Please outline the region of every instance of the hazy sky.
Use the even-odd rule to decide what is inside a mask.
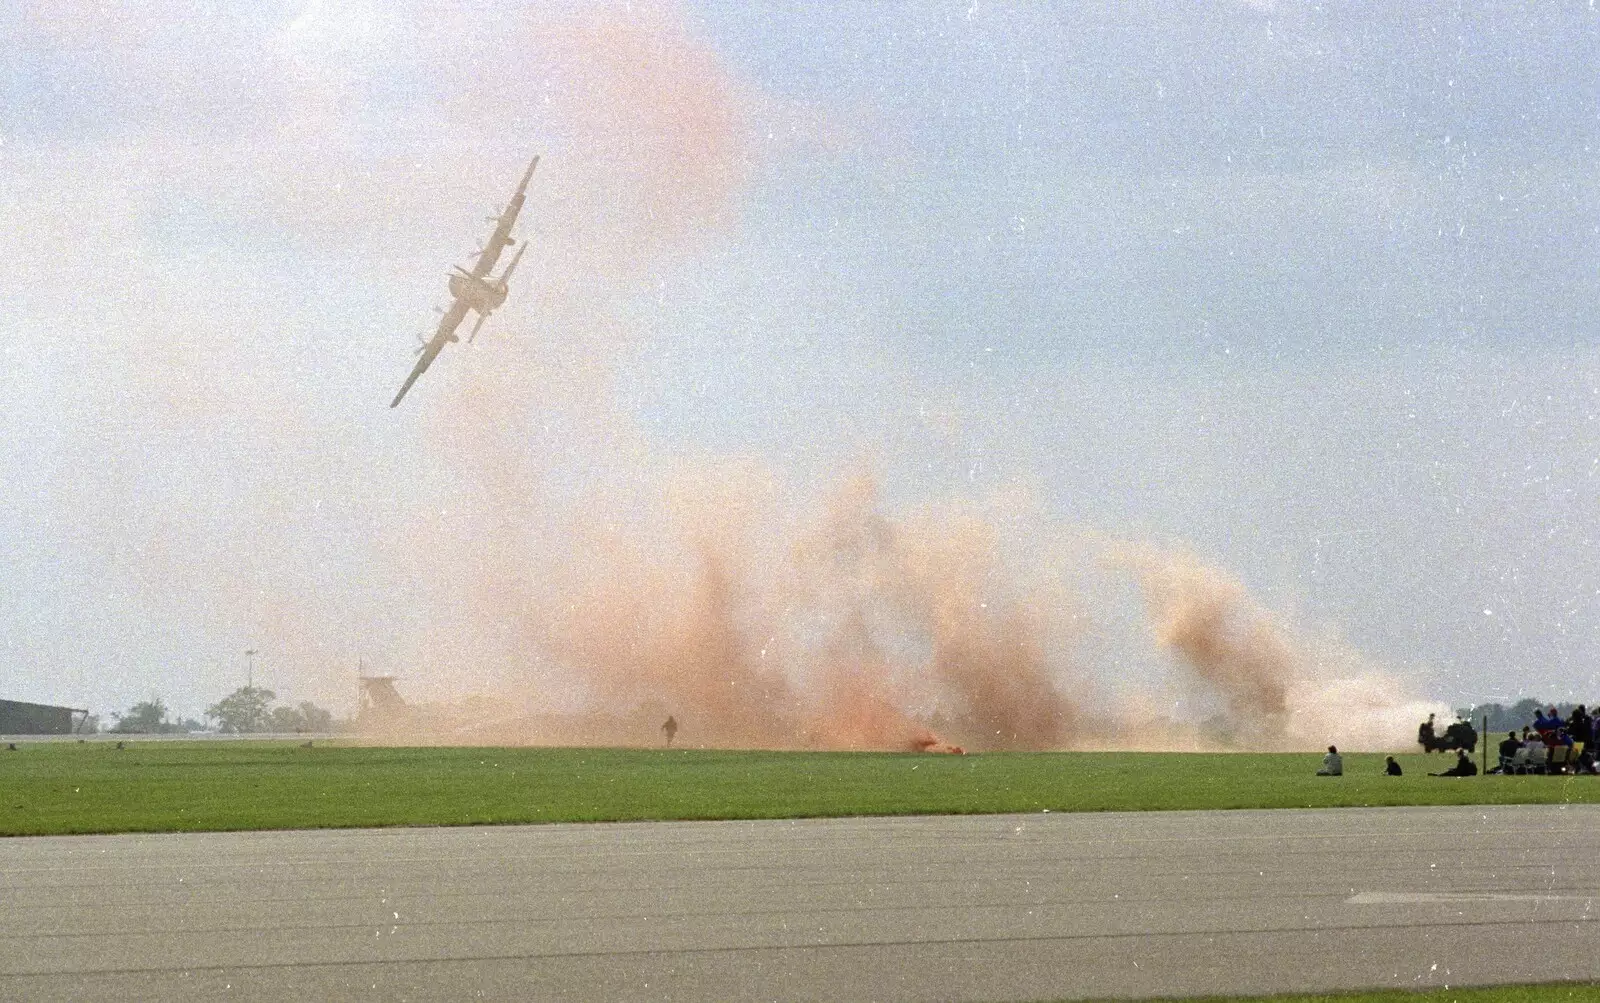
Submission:
[[[1432,697],[1458,702],[1530,695],[1600,699],[1600,353],[1600,16],[1590,3],[1215,3],[631,5],[273,0],[255,4],[20,0],[0,14],[0,696],[112,710],[156,694],[191,715],[242,682],[245,647],[260,647],[260,680],[286,697],[349,707],[358,656],[439,696],[489,687],[535,655],[510,616],[482,605],[511,555],[569,547],[552,512],[628,506],[686,469],[743,470],[801,508],[852,469],[876,472],[886,509],[1023,497],[1031,524],[1190,548],[1303,631],[1337,637]],[[543,154],[521,227],[534,238],[507,304],[473,346],[451,346],[397,411],[387,408],[446,284],[534,152]],[[475,657],[436,683],[425,666],[465,650]]]

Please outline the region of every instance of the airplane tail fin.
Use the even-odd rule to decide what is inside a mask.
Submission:
[[[527,247],[527,242],[523,241],[519,247],[515,255],[502,274],[499,279],[500,285],[506,285],[521,259]]]

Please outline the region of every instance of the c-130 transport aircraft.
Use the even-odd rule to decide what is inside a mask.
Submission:
[[[535,155],[504,212],[487,219],[497,225],[469,271],[456,266],[449,278],[449,290],[454,300],[441,318],[435,335],[418,349],[420,356],[414,368],[390,404],[391,408],[398,405],[416,380],[427,370],[446,344],[459,341],[456,331],[470,309],[479,315],[467,339],[470,344],[489,315],[503,304],[507,295],[507,284],[527,247],[524,241],[503,273],[496,278],[490,275],[503,250],[517,242],[510,236],[525,199],[525,192],[540,158]]]

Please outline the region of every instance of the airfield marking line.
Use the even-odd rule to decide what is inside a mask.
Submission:
[[[1506,893],[1492,892],[1362,892],[1345,900],[1346,904],[1364,905],[1383,904],[1445,904],[1471,902],[1553,902],[1576,901],[1592,903],[1597,896],[1593,895],[1583,896],[1548,894]]]
[[[1346,924],[1317,927],[1294,927],[1230,930],[1143,931],[1027,936],[909,939],[762,945],[654,948],[613,950],[528,952],[440,957],[392,958],[309,962],[298,961],[225,964],[156,966],[141,968],[94,968],[24,971],[0,973],[0,980],[48,976],[118,974],[152,974],[176,972],[329,968],[346,968],[370,965],[471,963],[488,961],[553,960],[576,958],[631,957],[873,949],[879,948],[1008,944],[1036,944],[1200,937],[1211,939],[1299,933],[1312,934],[1361,931],[1441,928],[1461,929],[1504,926],[1502,920],[1387,924]],[[1521,926],[1565,926],[1600,923],[1600,917],[1571,919],[1539,919],[1522,921]],[[394,925],[378,923],[362,927]]]

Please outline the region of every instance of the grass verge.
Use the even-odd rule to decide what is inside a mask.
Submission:
[[[18,752],[0,751],[0,835],[676,819],[710,819],[1057,811],[1149,810],[1521,803],[1600,802],[1600,777],[1536,777],[1430,778],[1424,772],[1448,765],[1441,757],[1404,756],[1405,777],[1381,776],[1382,756],[1349,755],[1344,778],[1314,777],[1321,757],[1311,754],[1008,753],[961,756],[902,754],[550,748],[384,748],[266,742],[134,742],[122,751],[107,743],[18,743]]]

